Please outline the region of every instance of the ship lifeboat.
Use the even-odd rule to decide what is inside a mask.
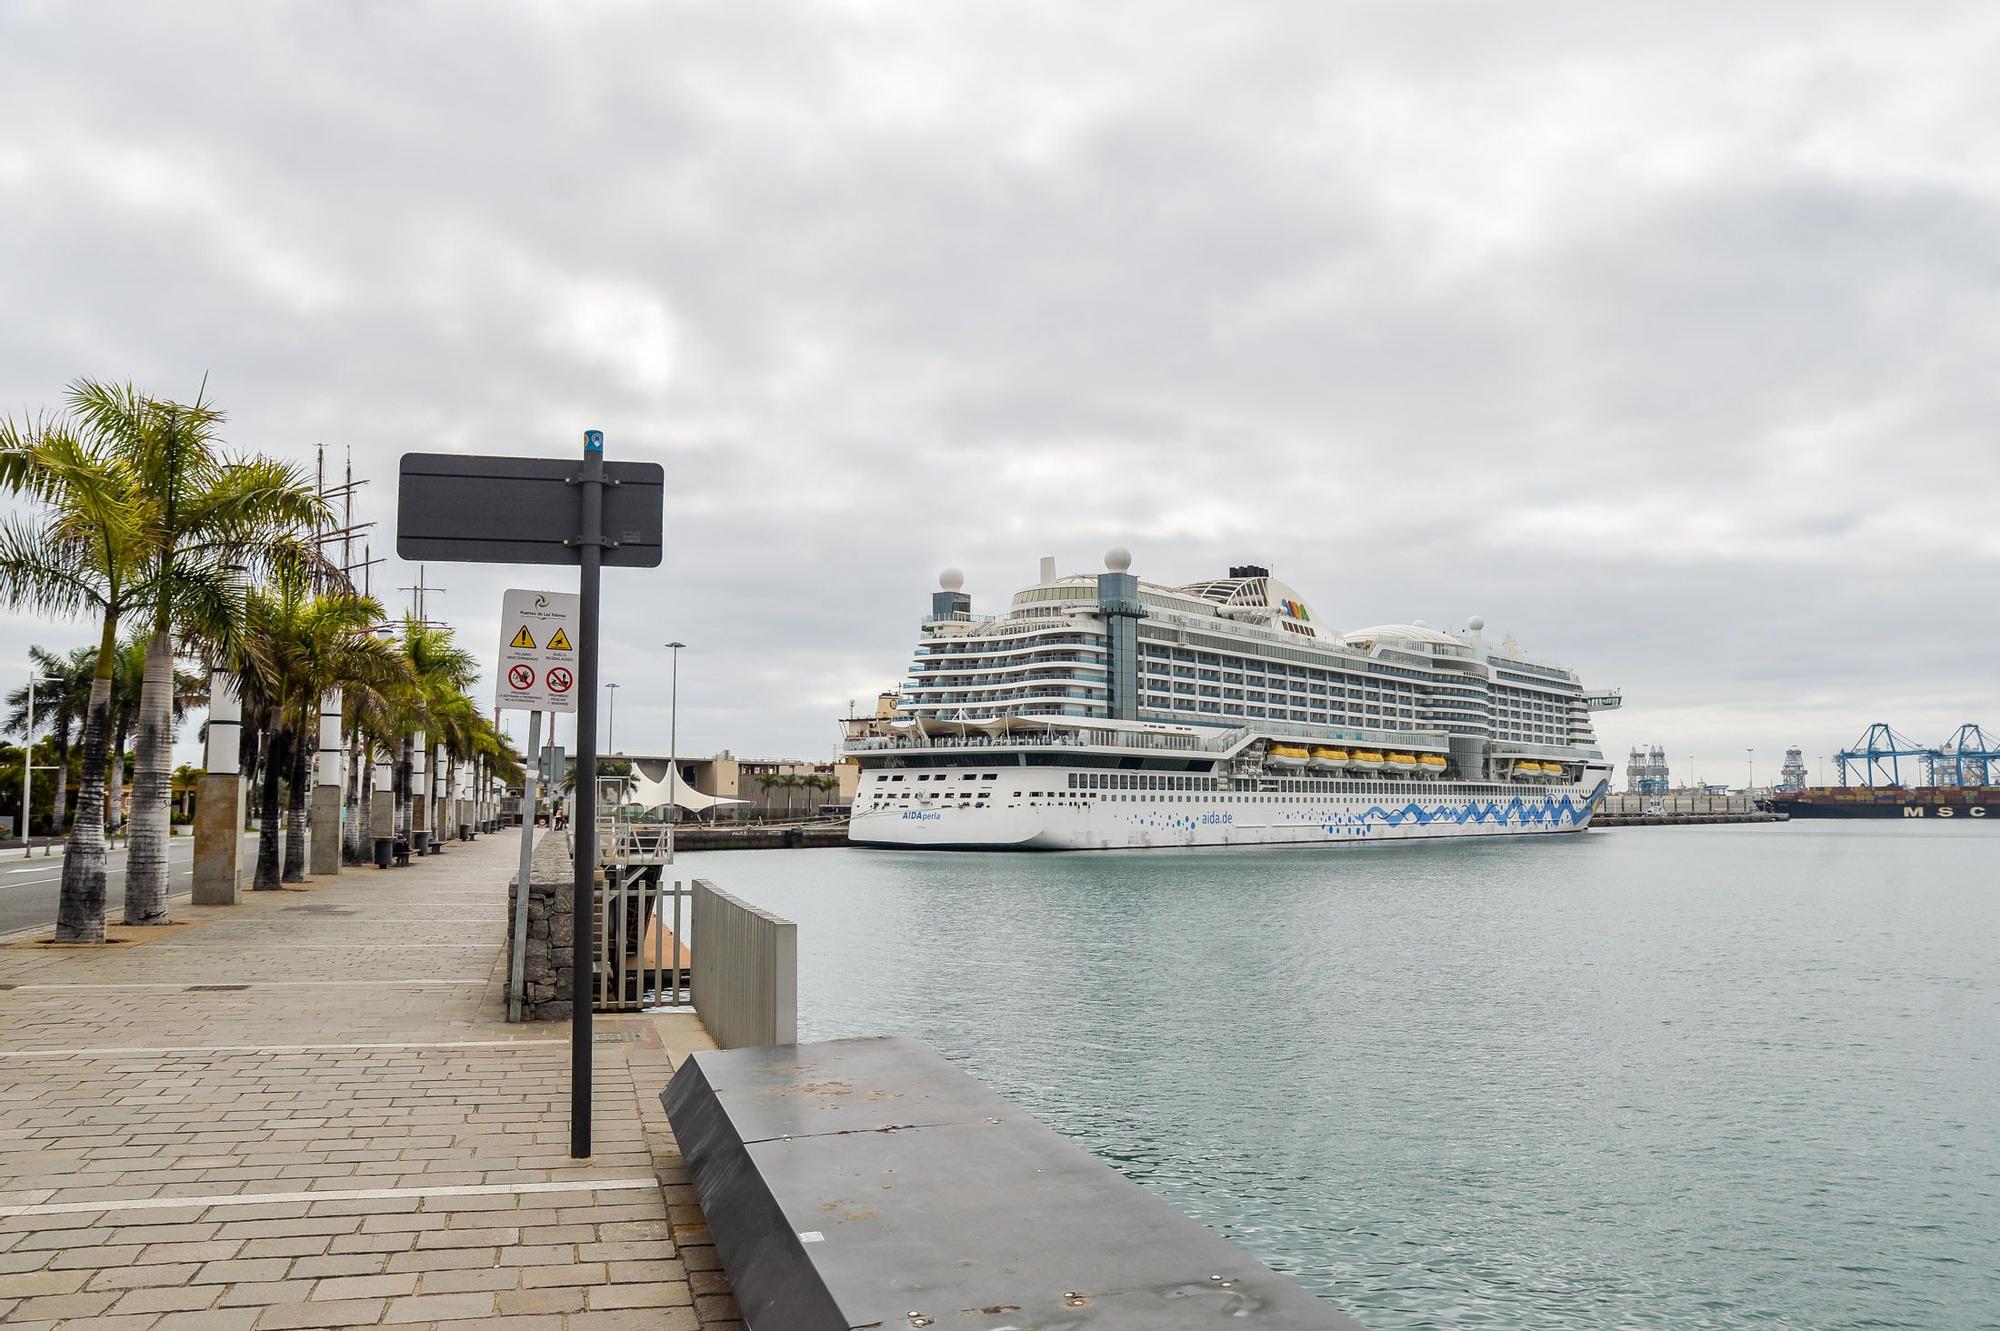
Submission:
[[[1392,752],[1384,756],[1383,765],[1385,769],[1396,772],[1409,772],[1415,770],[1417,763],[1414,755],[1405,753],[1396,753]]]
[[[1447,761],[1443,756],[1434,754],[1423,754],[1416,757],[1417,765],[1420,772],[1428,775],[1441,776],[1447,765]]]
[[[1513,775],[1520,777],[1527,777],[1538,778],[1544,775],[1542,764],[1537,761],[1527,760],[1517,760],[1512,767]]]
[[[1310,763],[1310,755],[1307,749],[1301,746],[1271,744],[1268,753],[1268,763],[1273,767],[1287,769],[1302,769]]]
[[[1380,752],[1364,751],[1356,751],[1349,757],[1349,765],[1357,769],[1366,771],[1380,769],[1384,763],[1384,757]]]
[[[1311,753],[1312,767],[1321,770],[1340,770],[1348,764],[1350,757],[1346,750],[1315,747]]]

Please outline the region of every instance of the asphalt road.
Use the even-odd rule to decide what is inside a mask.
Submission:
[[[0,855],[0,935],[37,927],[54,928],[63,860],[60,845],[52,855],[44,856],[40,847],[35,848],[32,858],[22,858],[18,847],[9,855]],[[169,845],[169,896],[184,895],[191,890],[193,838],[175,837]],[[122,842],[108,855],[107,892],[107,920],[114,924],[122,917],[126,850]],[[246,854],[254,854],[254,840],[246,841]]]

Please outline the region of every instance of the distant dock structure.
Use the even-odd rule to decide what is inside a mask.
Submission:
[[[1671,788],[1669,769],[1664,748],[1658,744],[1646,748],[1632,747],[1628,761],[1626,794],[1658,796],[1667,794]]]

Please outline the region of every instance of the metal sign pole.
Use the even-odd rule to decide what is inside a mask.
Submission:
[[[518,894],[514,910],[514,940],[510,965],[509,1022],[520,1022],[525,998],[524,992],[525,948],[529,914],[528,909],[532,868],[532,851],[536,820],[538,750],[540,738],[541,711],[530,711],[522,804],[523,816],[519,862]]]
[[[602,431],[586,431],[581,482],[581,523],[576,542],[580,554],[579,605],[580,640],[577,644],[577,773],[574,828],[578,841],[575,853],[572,1000],[572,1158],[584,1159],[591,1155],[592,1008],[594,1001],[594,957],[597,932],[593,902],[597,853],[596,798],[598,651],[600,612],[600,573],[603,548],[604,441]]]
[[[601,567],[657,568],[662,560],[664,469],[657,463],[605,462],[603,432],[586,431],[582,469],[572,460],[429,453],[405,453],[399,470],[397,552],[404,560],[581,565],[576,668],[548,660],[546,646],[531,660],[502,653],[503,672],[496,687],[496,704],[527,710],[565,711],[560,699],[576,697],[579,783],[574,809],[583,842],[575,856],[572,994],[572,1154],[579,1159],[591,1155],[591,1019],[594,994],[595,869],[598,856],[595,779]]]

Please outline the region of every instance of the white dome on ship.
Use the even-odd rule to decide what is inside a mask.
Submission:
[[[942,589],[948,592],[956,592],[962,589],[965,581],[963,571],[955,567],[948,567],[941,572],[939,579],[939,584]]]
[[[1132,556],[1129,550],[1122,546],[1114,546],[1106,552],[1104,559],[1107,570],[1116,573],[1128,572],[1132,562]]]

